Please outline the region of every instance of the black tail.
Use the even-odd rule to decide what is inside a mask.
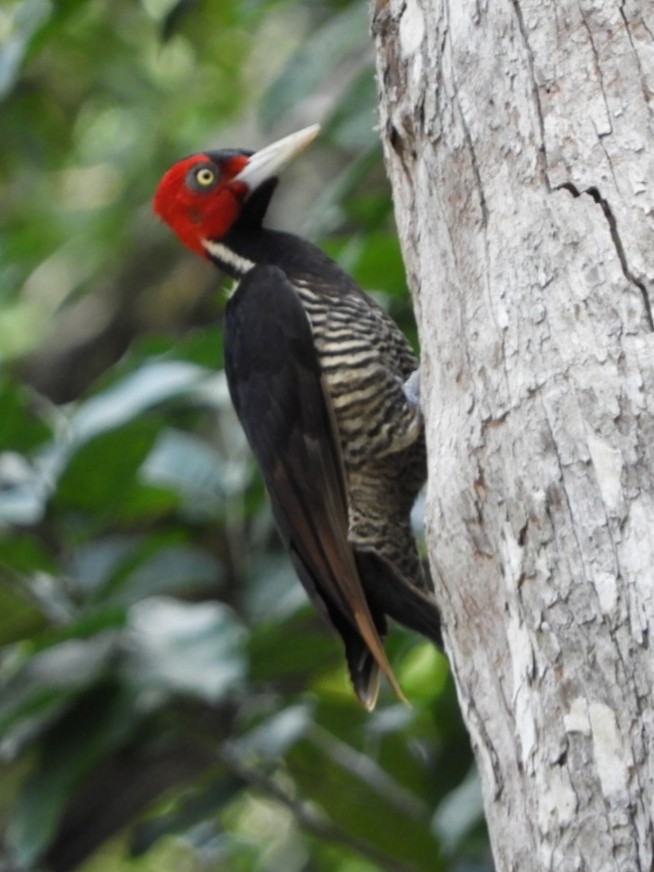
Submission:
[[[374,708],[379,689],[380,679],[379,667],[365,642],[349,621],[345,619],[339,611],[327,605],[331,621],[337,630],[343,641],[351,680],[355,693],[364,707],[370,711]],[[371,613],[379,636],[383,640],[387,632],[387,624],[383,612],[371,605]]]
[[[400,623],[426,637],[442,650],[443,646],[440,614],[435,600],[429,595],[413,585],[379,554],[370,551],[356,550],[355,555],[359,571],[372,612],[381,611]]]

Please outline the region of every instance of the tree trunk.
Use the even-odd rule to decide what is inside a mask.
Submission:
[[[652,659],[649,643],[654,615],[654,342],[651,300],[654,292],[654,3],[610,0],[496,0],[376,0],[372,26],[377,41],[382,135],[422,344],[422,389],[430,462],[427,508],[428,544],[453,672],[481,772],[485,805],[498,872],[652,870],[654,789]]]

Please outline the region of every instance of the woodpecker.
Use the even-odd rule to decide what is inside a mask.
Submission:
[[[308,596],[342,637],[354,691],[365,708],[374,708],[382,672],[396,693],[404,699],[383,648],[389,616],[441,645],[440,620],[431,582],[422,569],[411,527],[409,512],[426,478],[426,455],[422,417],[415,395],[417,362],[407,341],[392,319],[328,256],[302,237],[265,228],[262,223],[281,170],[315,138],[319,128],[314,124],[256,152],[240,149],[201,152],[178,161],[161,177],[152,208],[188,248],[209,260],[239,283],[227,302],[224,319],[225,369],[232,401],[265,481],[279,533]]]

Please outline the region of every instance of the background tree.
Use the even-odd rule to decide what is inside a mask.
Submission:
[[[654,572],[654,376],[652,298],[654,283],[654,132],[651,99],[654,83],[653,5],[622,2],[548,4],[515,0],[489,5],[389,0],[374,10],[384,140],[404,255],[419,314],[430,465],[427,507],[428,540],[458,693],[480,767],[497,869],[631,870],[652,868],[653,767],[651,638]]]
[[[213,2],[22,0],[0,4],[0,151],[2,242],[0,253],[0,710],[0,818],[4,870],[176,870],[183,868],[356,872],[490,868],[477,783],[445,660],[428,645],[399,630],[392,636],[390,655],[413,708],[400,707],[387,694],[372,717],[358,709],[346,680],[339,646],[314,616],[277,542],[266,501],[229,404],[222,375],[219,321],[224,300],[214,270],[182,252],[151,215],[149,201],[160,174],[176,157],[206,146],[257,146],[316,120],[324,124],[321,141],[283,181],[275,224],[313,234],[407,326],[409,306],[377,134],[368,10],[359,3]]]

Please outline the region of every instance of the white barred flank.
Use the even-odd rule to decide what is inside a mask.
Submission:
[[[359,339],[346,341],[346,337],[351,336],[351,330],[349,333],[341,332],[336,332],[336,335],[332,335],[330,330],[329,344],[319,341],[316,343],[321,356],[328,364],[331,358],[342,359],[348,357],[357,363],[364,363],[370,360],[374,360],[377,356],[369,343],[366,343]],[[320,335],[320,327],[314,326],[314,334]]]
[[[320,361],[339,427],[344,461],[347,473],[350,522],[350,539],[356,546],[380,554],[416,585],[429,589],[421,569],[410,526],[410,509],[427,473],[421,414],[418,408],[407,400],[403,384],[418,366],[405,338],[396,326],[376,304],[357,292],[336,295],[330,285],[322,286],[312,277],[311,283],[294,278],[294,283],[311,324]]]
[[[339,427],[345,464],[349,471],[359,470],[368,463],[405,449],[421,436],[422,426],[419,410],[407,401],[403,388],[404,381],[418,366],[401,332],[382,310],[368,299],[357,293],[335,296],[329,288],[295,279],[294,283],[311,324],[320,361]],[[369,491],[378,497],[379,488],[371,484]]]

